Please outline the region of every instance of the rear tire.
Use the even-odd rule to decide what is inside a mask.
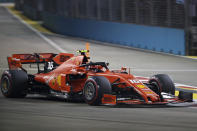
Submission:
[[[85,85],[83,91],[83,95],[85,102],[89,104],[90,105],[99,105],[103,102],[101,100],[103,96],[103,94],[111,94],[112,91],[111,86],[111,85],[108,79],[103,76],[94,76],[90,78],[85,82]]]
[[[2,94],[6,97],[11,98],[24,98],[26,95],[27,94],[26,89],[28,80],[28,76],[27,73],[21,70],[7,70],[6,72],[5,70],[3,74],[2,74],[0,87],[1,89]]]
[[[175,87],[173,82],[169,76],[165,74],[156,74],[158,75],[154,75],[149,81],[149,83],[155,85],[155,87],[159,88],[157,89],[159,93],[163,92],[168,93],[174,95],[175,93]]]

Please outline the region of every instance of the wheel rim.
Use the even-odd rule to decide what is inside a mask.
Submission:
[[[155,81],[153,81],[152,84],[153,84],[157,87],[156,92],[157,94],[161,93],[161,90],[157,82]]]
[[[8,78],[4,77],[6,78],[3,78],[2,82],[1,89],[3,93],[7,93],[9,89],[9,85],[10,87]]]
[[[95,94],[95,87],[93,83],[91,82],[90,82],[86,84],[85,91],[85,98],[88,100],[92,100],[94,98]]]

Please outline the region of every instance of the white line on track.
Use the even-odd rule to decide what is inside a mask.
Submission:
[[[196,88],[197,90],[197,87],[189,85],[188,85],[177,83],[174,84],[179,87],[180,86],[187,87]]]
[[[68,53],[67,52],[67,51],[63,49],[54,42],[48,38],[38,31],[28,24],[23,20],[19,17],[11,12],[8,8],[6,8],[8,12],[12,15],[14,16],[12,17],[15,17],[17,19],[31,30],[34,32],[40,37],[44,40],[50,45],[56,49],[60,52]]]

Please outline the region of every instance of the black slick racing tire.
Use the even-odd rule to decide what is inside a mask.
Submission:
[[[103,76],[93,76],[89,78],[88,78],[86,82],[85,83],[83,91],[83,97],[86,103],[88,103],[90,105],[100,105],[102,101],[103,94],[111,94],[112,91],[111,86],[111,85],[108,79]]]
[[[6,97],[9,98],[23,98],[25,97],[27,93],[26,94],[26,89],[28,80],[28,76],[27,73],[21,70],[7,70],[6,72],[5,70],[3,74],[2,74],[0,86],[2,94]]]
[[[175,93],[175,86],[173,82],[169,76],[165,74],[156,74],[158,75],[154,75],[149,81],[149,84],[157,85],[155,86],[157,87],[159,92],[161,93],[162,92],[168,93],[174,95]]]

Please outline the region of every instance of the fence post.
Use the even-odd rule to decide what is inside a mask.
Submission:
[[[125,0],[121,0],[121,22],[125,22]]]
[[[139,13],[139,1],[137,0],[135,0],[136,8],[136,24],[139,24],[139,16],[140,18]]]
[[[100,20],[101,18],[101,11],[100,8],[101,10],[100,5],[100,0],[97,0],[97,20]]]
[[[171,17],[172,19],[171,14],[171,8],[172,10],[171,0],[167,0],[167,19],[168,23],[167,24],[170,28],[172,26],[171,21]]]
[[[185,55],[189,55],[189,53],[191,49],[191,43],[189,41],[189,36],[190,32],[189,34],[190,30],[190,23],[189,19],[190,21],[189,12],[189,8],[190,0],[184,0],[185,10]]]
[[[114,0],[108,0],[108,4],[109,8],[108,6],[109,10],[109,20],[112,21],[113,19],[112,20],[113,16],[112,11],[113,13],[112,8],[112,1]]]
[[[154,22],[154,5],[153,0],[150,0],[150,24],[152,25],[156,24]]]

